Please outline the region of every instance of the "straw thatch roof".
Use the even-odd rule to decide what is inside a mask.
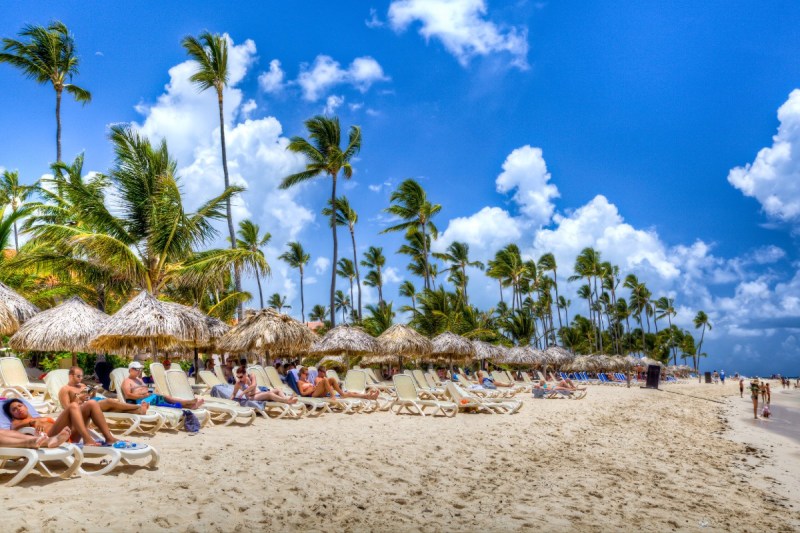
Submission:
[[[97,334],[89,343],[89,347],[94,350],[124,353],[157,349],[167,349],[187,343],[193,343],[208,339],[207,334],[203,337],[202,328],[198,328],[196,316],[188,312],[177,312],[173,305],[158,300],[146,291],[142,292],[132,299],[103,324]]]
[[[425,356],[431,353],[433,347],[430,341],[408,326],[401,324],[395,324],[382,333],[377,339],[382,353],[388,356],[397,356],[412,357]]]
[[[461,359],[474,358],[476,353],[474,344],[469,340],[461,336],[448,331],[436,336],[432,341],[432,355],[448,358],[456,358]]]
[[[515,365],[537,366],[543,363],[543,352],[537,350],[530,346],[519,346],[509,349],[505,357],[499,360],[498,362]]]
[[[9,344],[13,350],[52,352],[62,351],[75,352],[84,352],[91,351],[88,346],[89,341],[99,330],[102,325],[110,316],[88,305],[80,298],[76,296],[57,306],[37,314],[24,323],[17,333],[11,337]]]
[[[507,349],[500,345],[494,345],[484,341],[476,340],[473,343],[476,359],[481,360],[488,359],[501,360],[501,358],[505,356]]]
[[[177,315],[180,320],[185,324],[186,330],[188,337],[181,341],[181,345],[192,348],[197,348],[206,346],[212,341],[207,323],[208,317],[198,309],[193,307],[189,307],[178,303],[165,301],[161,302],[168,310]]]
[[[558,368],[565,366],[572,362],[575,358],[575,355],[563,348],[558,346],[550,346],[543,352],[548,365]]]
[[[291,355],[307,351],[316,338],[312,331],[301,323],[286,315],[278,313],[275,309],[268,308],[260,310],[244,318],[240,323],[235,326],[217,342],[218,349],[231,353],[266,353]]]
[[[0,334],[5,335],[10,335],[16,332],[23,323],[39,312],[38,308],[4,284],[0,282]]]
[[[311,346],[310,353],[322,355],[325,354],[342,354],[350,356],[380,352],[380,347],[376,339],[367,333],[361,327],[346,325],[340,325],[327,332],[322,338],[318,340]]]

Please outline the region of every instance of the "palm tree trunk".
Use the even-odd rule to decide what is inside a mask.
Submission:
[[[362,320],[362,302],[360,277],[359,268],[357,257],[356,244],[354,233],[354,229],[351,227],[350,231],[353,250],[353,262],[355,267],[356,279],[358,291],[358,315],[359,321]],[[351,302],[352,300],[352,294],[351,296]]]
[[[304,304],[304,281],[303,270],[301,266],[300,271],[300,281],[301,303],[301,318],[303,323],[305,323]]]
[[[227,159],[223,107],[223,95],[221,90],[218,90],[218,102],[220,129],[221,152],[224,178],[224,185],[226,190],[230,186]],[[229,232],[230,244],[232,249],[236,249],[236,241],[231,206],[231,198],[226,199],[226,213]],[[241,293],[242,289],[240,272],[238,268],[234,268],[234,279],[236,292]],[[237,314],[240,321],[243,317],[243,303],[240,301],[237,307]]]
[[[256,272],[256,276],[259,294],[260,302],[260,308],[263,309],[264,307],[262,288],[260,281],[260,277],[257,271]]]
[[[498,282],[500,291],[500,303],[504,303],[503,292],[502,279],[500,278],[498,278]]]
[[[468,305],[467,284],[466,265],[462,264],[461,266],[463,282],[463,291],[464,301],[465,305]]]
[[[353,282],[352,278],[349,279],[350,283],[350,299],[351,305],[352,307],[353,297]]]
[[[62,91],[57,89],[56,92],[56,106],[55,110],[57,126],[56,140],[57,144],[57,159],[56,161],[60,163],[62,159],[61,160],[62,149],[61,142],[62,130],[60,112],[61,105]]]
[[[15,251],[17,252],[19,251],[18,242],[18,229],[16,220],[13,224],[14,236],[15,247]]]
[[[426,289],[430,289],[429,276],[428,258],[427,239],[425,224],[422,224],[422,242],[423,246],[424,282],[424,286]]]
[[[335,327],[335,295],[336,273],[336,266],[338,259],[338,251],[337,226],[335,218],[336,214],[336,183],[337,177],[334,173],[332,176],[331,211],[331,226],[333,241],[333,256],[331,266],[330,304],[331,328]]]
[[[677,365],[677,346],[674,345],[673,340],[673,335],[671,319],[671,315],[667,313],[670,332],[670,342],[673,343],[672,349],[673,351],[673,359],[674,365],[678,366]]]
[[[554,274],[553,278],[556,297],[556,305],[558,317],[559,325],[559,330],[563,328],[563,324],[562,324],[560,312],[560,308],[558,304],[559,300],[559,296],[557,282],[556,277],[557,279],[557,272],[555,268],[553,270]]]

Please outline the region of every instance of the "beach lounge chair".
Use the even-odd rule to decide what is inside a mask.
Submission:
[[[346,414],[353,414],[364,411],[370,402],[368,400],[356,398],[344,398],[337,396],[335,397],[326,397],[322,399],[330,404],[331,408],[339,410]],[[326,370],[327,377],[336,379],[341,387],[343,383],[339,377],[337,372],[333,369]],[[309,367],[309,379],[312,380],[311,370],[314,367]]]
[[[361,394],[367,394],[367,377],[366,373],[360,370],[351,370],[346,374],[343,386],[344,390]],[[360,399],[364,403],[364,407],[361,412],[373,412],[377,410],[385,411],[389,409],[393,399],[379,395],[377,400]]]
[[[5,397],[15,397],[24,398],[40,412],[48,412],[53,411],[54,407],[47,397],[47,386],[43,383],[39,383],[31,382],[22,361],[16,357],[2,357],[0,360],[0,396]]]
[[[264,367],[260,365],[253,365],[247,368],[255,375],[258,386],[282,391],[285,395],[290,396],[297,397],[298,401],[295,407],[302,406],[305,408],[304,414],[310,416],[319,416],[323,414],[332,412],[330,407],[327,402],[317,399],[304,397],[282,382],[279,374],[274,366]]]
[[[522,402],[514,399],[486,398],[479,397],[464,389],[453,382],[446,382],[446,388],[447,392],[452,401],[456,403],[460,410],[502,414],[513,414],[519,411],[522,406]]]
[[[165,419],[162,415],[148,410],[147,414],[104,412],[104,416],[112,432],[120,432],[122,437],[136,432],[148,434],[154,434],[164,425]],[[58,393],[69,382],[69,370],[57,369],[48,373],[45,379],[45,383],[48,388],[48,393],[56,409],[60,411],[64,407],[60,404]]]
[[[418,369],[412,370],[405,370],[404,374],[412,376],[413,379],[421,397],[426,398],[426,397],[434,399],[444,399],[446,396],[446,392],[444,388],[438,387],[433,387],[429,386],[422,371]]]
[[[367,367],[367,368],[362,369],[366,374],[368,379],[367,388],[369,389],[373,388],[385,393],[392,395],[394,394],[394,385],[386,382],[381,381],[378,377],[375,372],[372,368]]]
[[[525,385],[517,384],[515,380],[505,372],[497,371],[492,371],[491,375],[495,382],[507,383],[511,385],[510,389],[516,393],[523,392],[526,390]]]
[[[0,447],[0,469],[15,469],[19,464],[19,460],[24,460],[24,464],[20,465],[21,467],[3,486],[8,487],[14,486],[26,478],[34,470],[46,477],[53,477],[68,478],[79,469],[83,460],[83,454],[80,448],[71,444],[65,444],[56,448],[41,448],[37,449],[21,448],[6,448]],[[55,473],[46,465],[53,462],[60,463],[65,466],[65,470],[59,473]]]
[[[418,414],[426,417],[425,408],[432,408],[433,412],[428,414],[433,416],[441,414],[447,417],[454,417],[458,411],[458,407],[454,402],[431,399],[424,399],[420,397],[418,390],[412,376],[405,374],[397,374],[392,378],[397,396],[390,406],[390,409],[398,415],[404,410],[411,414]],[[396,411],[393,407],[397,407]]]
[[[177,430],[182,428],[184,419],[183,410],[179,408],[152,406],[148,408],[147,414],[157,413],[165,419],[162,428],[166,429]],[[111,386],[116,392],[117,398],[123,401],[127,401],[122,390],[122,385],[128,374],[128,369],[124,368],[117,368],[112,371],[111,376]],[[210,420],[210,414],[206,410],[191,410],[196,415],[202,426],[205,426]]]
[[[240,422],[247,426],[256,419],[256,413],[252,408],[242,406],[238,402],[208,396],[202,399],[206,402],[201,407],[210,413],[212,421],[226,426],[236,422]],[[170,369],[165,372],[165,380],[169,395],[184,400],[195,400],[195,395],[187,376],[181,369]]]

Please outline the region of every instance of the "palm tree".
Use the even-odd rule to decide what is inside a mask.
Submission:
[[[382,269],[386,262],[386,259],[382,252],[382,247],[377,247],[371,246],[363,255],[364,259],[360,262],[362,266],[372,269],[366,274],[364,285],[378,288],[378,305],[380,306],[384,304],[382,292],[383,281],[382,274]]]
[[[336,205],[336,185],[339,174],[348,180],[352,175],[353,170],[350,161],[361,149],[361,129],[357,126],[351,126],[348,137],[348,143],[344,150],[340,149],[341,135],[339,119],[335,117],[331,118],[320,115],[306,121],[305,125],[309,132],[310,141],[300,137],[293,137],[287,148],[293,152],[303,154],[308,160],[304,171],[285,177],[280,185],[280,189],[286,189],[316,177],[325,175],[330,176],[332,182],[330,205]],[[338,251],[337,228],[335,217],[336,210],[332,210],[330,221],[333,240],[333,256],[332,261],[334,265],[338,262]],[[331,327],[335,327],[335,311],[334,306],[336,275],[335,269],[331,269],[330,302],[330,311]]]
[[[407,231],[414,229],[422,235],[424,276],[424,287],[430,290],[430,271],[428,266],[429,262],[428,258],[429,250],[427,237],[429,233],[434,240],[438,235],[438,231],[431,219],[442,209],[440,204],[432,204],[428,201],[426,193],[419,183],[412,179],[405,179],[390,196],[391,206],[385,209],[386,212],[401,219],[403,222],[385,229],[381,233],[400,231]]]
[[[308,318],[312,321],[317,321],[324,322],[329,313],[328,309],[323,305],[317,304],[312,307]]]
[[[656,318],[668,318],[669,329],[672,331],[672,325],[671,318],[677,314],[677,313],[674,307],[674,299],[665,297],[660,297],[655,303],[656,308],[660,313]],[[673,355],[673,364],[677,365],[677,344],[672,343]]]
[[[260,307],[264,309],[264,303],[260,279],[260,275],[269,275],[270,269],[263,252],[262,248],[266,246],[271,239],[271,234],[267,231],[262,237],[260,234],[260,229],[258,225],[249,220],[244,220],[239,223],[238,238],[236,242],[237,248],[248,251],[252,256],[249,262],[249,267],[255,274],[259,291]]]
[[[444,261],[450,263],[449,271],[459,271],[460,275],[459,279],[462,284],[461,288],[464,296],[465,303],[468,303],[467,289],[468,277],[466,271],[467,266],[484,270],[485,266],[481,261],[470,261],[469,256],[469,245],[466,243],[455,241],[448,246],[445,253],[433,253],[434,257]]]
[[[297,268],[299,272],[300,280],[301,314],[302,321],[305,322],[304,303],[304,270],[310,259],[310,255],[306,253],[301,244],[296,241],[287,243],[289,250],[280,255],[279,258],[287,263],[292,268]]]
[[[335,217],[337,225],[347,226],[350,232],[353,252],[353,264],[355,268],[355,273],[356,283],[358,290],[358,319],[361,320],[362,314],[361,279],[360,278],[359,265],[357,257],[357,250],[354,229],[355,231],[355,225],[358,221],[358,215],[355,210],[351,207],[348,200],[344,195],[336,199],[336,210]],[[330,200],[328,206],[321,212],[325,216],[331,216]]]
[[[560,303],[557,280],[557,265],[555,257],[552,253],[545,253],[540,258],[537,265],[539,271],[543,272],[552,271],[553,273],[553,284],[555,291],[555,298],[557,310],[559,326],[559,330],[563,327],[562,324],[560,310],[561,308],[558,304]]]
[[[224,106],[223,90],[227,86],[229,78],[228,61],[228,42],[225,37],[205,31],[197,38],[187,35],[182,41],[182,45],[191,59],[197,63],[197,69],[190,79],[201,91],[213,88],[217,93],[220,128],[221,153],[223,169],[225,190],[230,187],[226,148],[224,116],[223,110]],[[226,213],[231,249],[237,246],[231,207],[231,201],[229,197],[226,203]],[[238,268],[234,273],[236,290],[241,292],[241,276]],[[243,308],[239,306],[239,318],[242,319]]]
[[[337,290],[335,294],[335,301],[336,311],[342,311],[342,322],[346,324],[346,313],[348,309],[351,305],[351,301],[345,293],[341,290]]]
[[[702,327],[701,338],[697,346],[696,354],[702,353],[702,346],[704,338],[705,329],[712,330],[712,325],[709,321],[708,317],[704,311],[699,310],[693,320],[695,328],[697,329]],[[694,369],[696,373],[698,370],[698,362],[699,356],[694,356]]]
[[[378,336],[393,325],[395,314],[392,308],[392,302],[386,304],[377,306],[367,305],[366,308],[369,314],[363,321],[363,327],[367,333],[374,336]]]
[[[279,293],[275,293],[270,296],[267,302],[270,307],[275,308],[280,313],[284,308],[291,309],[291,305],[288,304],[285,296],[281,296]]]
[[[19,185],[19,172],[5,170],[0,179],[0,204],[11,206],[11,213],[16,214],[25,204],[29,198],[37,188],[36,184],[32,186]],[[13,224],[14,244],[16,253],[19,251],[17,218],[15,217]]]
[[[56,135],[57,149],[57,162],[61,162],[61,102],[63,90],[72,95],[76,101],[85,104],[91,101],[91,93],[71,83],[73,77],[79,73],[79,59],[76,53],[73,36],[64,24],[58,21],[53,21],[47,27],[32,25],[25,25],[18,35],[27,41],[3,38],[3,51],[0,55],[0,63],[7,63],[21,70],[25,76],[41,84],[51,83],[56,93],[56,113],[57,131]]]
[[[350,301],[353,302],[353,281],[356,275],[355,268],[353,262],[346,258],[341,258],[337,264],[336,272],[338,276],[348,279],[350,286]]]
[[[400,284],[399,289],[399,295],[405,297],[410,298],[412,303],[411,310],[414,313],[416,313],[416,290],[412,282],[407,279]]]

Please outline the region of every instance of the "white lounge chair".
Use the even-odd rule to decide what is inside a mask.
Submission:
[[[24,398],[40,412],[48,412],[52,411],[54,407],[47,397],[47,386],[43,383],[36,383],[30,381],[23,363],[18,357],[2,357],[0,360],[0,396],[5,397],[15,397]]]
[[[393,381],[397,397],[390,406],[392,411],[399,415],[404,410],[411,414],[418,414],[426,417],[425,408],[432,408],[433,412],[428,414],[434,415],[441,414],[447,417],[452,417],[456,415],[459,409],[457,405],[452,402],[433,399],[424,399],[420,397],[418,390],[411,375],[404,374],[398,374],[393,377]]]
[[[307,409],[308,416],[319,416],[325,413],[331,413],[332,411],[329,403],[319,398],[314,398],[304,397],[297,394],[287,385],[282,382],[278,373],[274,366],[270,366],[264,367],[260,365],[254,365],[250,367],[257,369],[256,374],[259,386],[262,386],[261,379],[265,380],[262,385],[279,390],[288,396],[294,396],[298,398],[298,403],[302,403]]]
[[[16,468],[20,459],[25,460],[19,469],[3,486],[10,487],[14,486],[23,480],[34,470],[46,477],[55,477],[68,478],[79,469],[83,460],[83,454],[80,448],[71,444],[65,444],[56,448],[41,448],[37,449],[23,448],[6,448],[0,447],[0,469]],[[45,464],[51,462],[57,462],[62,464],[66,467],[63,472],[55,473]]]
[[[452,382],[446,382],[446,389],[450,398],[458,405],[460,410],[502,414],[514,414],[521,408],[522,402],[518,400],[508,399],[483,398],[474,395]]]
[[[256,418],[256,412],[250,407],[241,406],[238,402],[212,397],[204,397],[203,409],[209,412],[213,422],[221,423],[224,427],[238,421],[249,426]],[[165,380],[169,395],[182,400],[190,401],[195,399],[195,395],[187,376],[182,370],[170,369],[165,372]]]

